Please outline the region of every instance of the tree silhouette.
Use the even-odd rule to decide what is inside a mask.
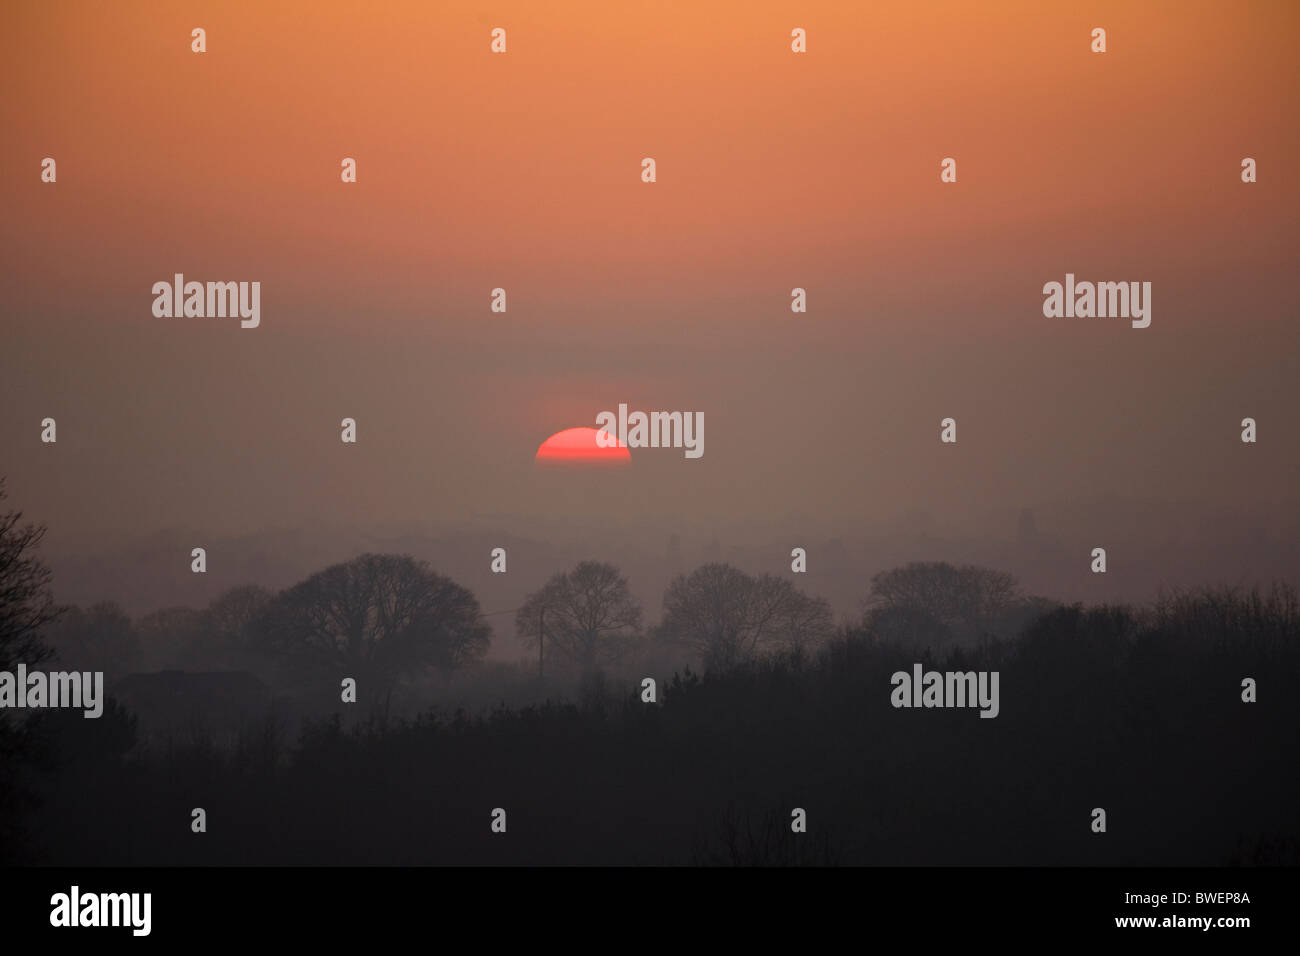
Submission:
[[[258,617],[257,630],[264,636],[267,649],[301,676],[328,673],[336,678],[351,677],[370,687],[377,699],[387,694],[402,677],[429,668],[450,672],[482,658],[490,642],[490,628],[482,619],[480,607],[473,593],[409,556],[367,554],[322,570],[276,596]]]
[[[55,608],[50,590],[50,572],[36,554],[46,528],[21,523],[22,512],[8,511],[0,514],[0,670],[13,671],[20,662],[32,668],[48,659],[53,652],[41,640],[41,631],[61,613]],[[28,729],[10,718],[11,710],[0,710],[0,862],[8,862],[18,855],[26,837],[19,826],[19,812],[31,805],[30,795],[19,785],[19,772],[35,755]],[[0,502],[7,498],[3,482],[0,478]]]
[[[756,657],[764,647],[803,648],[826,639],[832,631],[832,614],[827,601],[802,594],[788,579],[765,575],[755,578],[728,564],[710,563],[671,581],[665,593],[661,637],[668,642],[685,645],[700,654],[707,669],[725,670]]]
[[[146,615],[137,622],[136,629],[147,669],[186,669],[204,670],[208,668],[202,653],[203,611],[182,606],[163,607]]]
[[[249,669],[267,663],[269,649],[259,643],[255,626],[274,597],[267,589],[254,585],[245,585],[227,590],[212,600],[204,610],[200,624],[201,638],[205,654],[213,662],[226,669]]]
[[[0,514],[0,669],[11,670],[16,663],[22,662],[31,667],[49,658],[51,651],[41,640],[41,630],[61,612],[55,608],[49,586],[51,575],[49,570],[39,559],[36,553],[46,529],[32,524],[19,525],[23,514],[14,510]],[[3,479],[0,479],[0,503],[7,498]]]
[[[85,609],[74,606],[61,608],[59,618],[48,627],[46,640],[57,655],[60,666],[83,671],[103,671],[109,684],[133,670],[140,662],[140,643],[131,619],[119,605],[113,602],[102,602]]]
[[[601,662],[617,659],[640,628],[641,608],[631,595],[627,580],[613,564],[585,560],[569,571],[557,573],[540,589],[529,595],[517,613],[516,632],[532,645],[543,640],[542,652],[553,649],[563,657],[580,665],[585,673],[592,673]]]
[[[864,603],[866,625],[879,638],[922,646],[937,646],[953,638],[972,639],[988,633],[1019,604],[1016,579],[1008,573],[970,565],[958,567],[942,562],[914,562],[902,567],[880,572],[871,579],[871,591]]]

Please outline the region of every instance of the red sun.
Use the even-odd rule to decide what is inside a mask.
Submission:
[[[604,441],[613,443],[608,447],[603,447],[596,441],[602,430],[590,427],[573,427],[559,431],[541,443],[536,453],[535,462],[541,464],[605,465],[620,466],[630,464],[630,453],[626,445],[620,444],[614,435],[607,432]]]

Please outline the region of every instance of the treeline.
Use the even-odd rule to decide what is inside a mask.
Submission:
[[[473,593],[408,555],[367,554],[325,569],[278,593],[253,585],[230,589],[203,608],[167,607],[134,621],[115,603],[56,608],[41,634],[64,668],[105,672],[108,684],[136,671],[251,671],[280,688],[315,687],[328,678],[352,677],[374,699],[384,698],[402,683],[430,674],[455,675],[483,661],[493,633]],[[838,632],[828,601],[803,593],[789,578],[748,574],[728,564],[710,563],[675,578],[665,590],[660,621],[648,625],[626,577],[612,564],[588,561],[555,575],[516,609],[515,634],[536,651],[539,669],[571,670],[589,679],[603,668],[631,661],[670,659],[708,671],[728,670],[774,653],[816,650]],[[931,648],[1013,633],[1051,602],[1020,596],[1012,576],[982,568],[916,563],[876,575],[864,600],[863,626],[884,640]]]
[[[547,678],[562,664],[581,679],[566,690],[538,682],[532,703],[483,709],[429,706],[429,696],[407,717],[385,708],[342,706],[354,718],[287,719],[278,702],[244,715],[231,740],[219,740],[203,722],[151,736],[118,700],[91,721],[76,711],[0,712],[0,859],[54,864],[257,863],[1152,864],[1297,863],[1300,774],[1293,756],[1300,702],[1300,603],[1291,588],[1170,593],[1148,608],[1063,606],[1021,594],[1010,575],[934,562],[885,571],[868,582],[859,619],[836,626],[826,603],[781,579],[709,563],[669,583],[658,620],[648,624],[623,575],[609,563],[585,562],[556,575],[517,609],[516,629],[537,646]],[[492,634],[473,593],[407,556],[367,555],[324,570],[277,594],[250,586],[226,593],[203,609],[171,609],[134,622],[112,605],[63,612],[50,601],[50,576],[35,554],[41,530],[0,514],[0,667],[55,665],[119,674],[140,667],[255,669],[338,702],[339,678],[354,677],[371,699],[433,673],[501,688],[510,674],[483,660]],[[999,672],[1001,700],[995,720],[968,708],[906,709],[891,705],[891,676],[920,662],[924,669]],[[196,807],[206,812],[206,833],[191,829]],[[508,816],[505,834],[490,828],[498,808]],[[1107,811],[1107,831],[1094,830],[1096,809]],[[791,828],[796,810],[806,814],[806,833]]]
[[[1294,732],[1300,724],[1300,614],[1294,592],[1280,587],[1270,592],[1211,591],[1170,596],[1151,608],[1061,606],[1033,620],[1018,636],[923,653],[884,639],[865,623],[833,637],[817,650],[790,647],[726,669],[658,675],[658,701],[647,705],[638,685],[627,681],[581,703],[553,702],[477,715],[431,710],[414,719],[345,726],[335,718],[313,722],[292,740],[271,719],[249,724],[236,747],[225,752],[201,736],[173,740],[168,747],[133,752],[129,716],[117,711],[97,722],[58,717],[59,768],[45,788],[37,826],[41,858],[63,863],[551,863],[780,865],[789,864],[1163,864],[1297,863],[1300,778],[1294,759]],[[918,660],[928,668],[1001,672],[1001,713],[992,721],[971,710],[905,710],[890,706],[890,675]],[[191,833],[190,812],[206,809],[208,833]],[[491,813],[500,807],[508,814],[506,834],[491,832]],[[1094,808],[1107,810],[1107,832],[1092,830]],[[795,809],[807,813],[807,833],[790,828]],[[1258,700],[1246,703],[1242,681],[1256,681]]]

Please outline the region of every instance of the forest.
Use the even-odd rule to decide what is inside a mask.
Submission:
[[[1293,758],[1300,680],[1300,600],[1289,585],[1162,592],[1145,606],[1063,604],[1023,593],[1009,573],[929,561],[880,571],[864,581],[861,617],[835,622],[827,603],[784,578],[709,562],[672,580],[652,621],[615,565],[590,560],[557,572],[516,611],[515,629],[537,653],[513,662],[488,658],[493,629],[472,593],[409,555],[364,553],[275,593],[252,584],[226,592],[202,608],[169,608],[134,619],[116,606],[56,607],[35,528],[11,510],[0,519],[0,666],[104,672],[108,699],[96,720],[77,710],[0,711],[0,854],[5,862],[65,865],[205,864],[1204,865],[1297,863],[1300,769]],[[998,674],[997,719],[981,720],[970,709],[896,706],[892,676],[916,670]]]

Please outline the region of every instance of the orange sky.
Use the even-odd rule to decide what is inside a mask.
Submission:
[[[295,303],[392,306],[394,314],[479,302],[482,282],[515,284],[522,299],[561,312],[600,291],[675,302],[735,293],[768,275],[779,290],[787,272],[844,285],[849,273],[886,283],[894,296],[937,274],[976,275],[1005,262],[1009,250],[1042,257],[1044,241],[1069,242],[1075,255],[1102,255],[1119,233],[1122,262],[1140,248],[1153,266],[1175,266],[1207,255],[1197,230],[1212,221],[1216,252],[1225,240],[1258,265],[1289,261],[1278,240],[1295,227],[1296,182],[1284,172],[1297,149],[1296,80],[1294,41],[1300,9],[1289,3],[1088,4],[998,3],[769,4],[564,3],[562,13],[535,4],[414,3],[381,4],[143,4],[27,6],[7,14],[3,54],[15,87],[5,99],[5,180],[22,182],[13,197],[28,256],[88,258],[93,283],[159,271],[164,257],[198,270],[274,271]],[[34,154],[57,156],[62,176],[56,196],[30,176]],[[1257,189],[1243,196],[1233,170],[1247,153],[1264,166]],[[344,155],[359,159],[359,184],[341,189],[337,164]],[[938,159],[957,157],[960,188],[940,188]],[[492,56],[487,32],[496,24],[508,29],[509,53]],[[637,177],[642,156],[656,158],[660,181],[645,189]],[[1095,24],[1109,29],[1109,52],[1091,54],[1088,33]],[[810,31],[806,56],[788,51],[792,24]],[[191,26],[208,29],[208,53],[189,52]]]
[[[545,511],[554,501],[525,467],[543,437],[617,406],[701,409],[711,423],[705,459],[646,459],[633,510],[758,516],[802,504],[827,514],[862,515],[1111,493],[1293,501],[1300,469],[1295,436],[1300,86],[1294,54],[1300,7],[1291,2],[1045,3],[148,3],[11,5],[0,12],[3,227],[4,409],[0,429],[13,496],[54,525],[150,527],[184,522],[250,528],[336,511],[357,522],[492,510]],[[1066,274],[1155,284],[1153,328],[1044,320],[1040,287]],[[262,328],[152,318],[150,284],[180,271],[192,278],[262,281]],[[1204,467],[1204,442],[1234,452],[1235,421],[1258,409],[1272,439],[1249,466]],[[937,420],[962,415],[961,459],[937,457]],[[360,455],[339,459],[336,422],[350,413],[361,421]],[[57,412],[63,432],[56,457],[37,445],[34,422]],[[488,313],[489,289],[508,288],[509,314]],[[810,313],[790,315],[791,287],[808,288]],[[359,183],[339,183],[341,157],[358,159]],[[508,54],[489,53],[491,27],[508,29]],[[1241,157],[1258,159],[1259,183],[1239,182]],[[43,156],[57,157],[58,184],[38,181]],[[791,27],[808,30],[808,54],[789,52]],[[957,158],[958,183],[940,184],[939,160]],[[1089,52],[1092,27],[1108,29],[1108,53]],[[191,27],[207,29],[208,53],[190,53]],[[642,157],[657,159],[658,183],[640,183]]]

